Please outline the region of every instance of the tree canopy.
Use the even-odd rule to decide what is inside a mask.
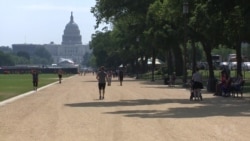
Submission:
[[[116,65],[120,63],[129,63],[136,68],[134,64],[139,58],[160,57],[166,62],[168,67],[177,72],[181,75],[183,67],[183,59],[188,55],[185,55],[185,46],[187,45],[191,46],[194,50],[196,43],[202,46],[207,61],[209,66],[209,77],[214,79],[213,64],[211,54],[212,50],[222,46],[228,48],[235,49],[237,56],[237,64],[241,64],[242,61],[241,56],[241,43],[250,41],[249,35],[250,15],[250,1],[242,0],[184,0],[118,0],[96,0],[96,5],[90,10],[96,18],[96,25],[97,27],[103,22],[111,24],[113,28],[110,31],[98,32],[92,37],[91,46],[93,48],[97,63],[97,65],[106,64],[109,62]],[[188,13],[183,13],[183,4],[188,1]],[[238,73],[241,73],[241,65],[238,65],[237,69]],[[178,62],[181,65],[172,65]],[[188,63],[192,62],[189,58]]]

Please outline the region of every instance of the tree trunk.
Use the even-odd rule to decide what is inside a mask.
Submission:
[[[174,69],[173,64],[173,59],[172,52],[170,49],[168,52],[168,75],[172,75],[174,70],[172,69]]]
[[[192,39],[192,43],[191,41],[192,45],[191,43],[193,53],[192,64],[192,75],[194,73],[197,66],[196,65],[196,48],[195,43]]]
[[[216,83],[217,81],[214,75],[213,66],[212,60],[211,49],[211,44],[207,43],[203,43],[205,42],[201,43],[203,44],[203,46],[207,60],[209,72],[209,76],[207,82],[207,91],[210,92],[215,92],[216,88]]]
[[[177,45],[175,45],[177,46],[173,49],[175,65],[174,64],[175,67],[176,75],[179,76],[183,75],[183,60],[181,56],[180,58],[180,54],[182,54],[181,48]]]
[[[209,78],[216,78],[214,76],[214,72],[212,58],[211,51],[211,47],[210,46],[212,45],[206,44],[203,43],[203,46],[207,60],[209,73]]]

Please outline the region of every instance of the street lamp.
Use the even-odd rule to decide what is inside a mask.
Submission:
[[[184,0],[183,3],[183,14],[185,15],[189,13],[189,4],[187,0]]]
[[[186,59],[187,55],[187,49],[186,45],[187,41],[187,15],[189,12],[189,4],[187,0],[184,0],[183,3],[183,9],[184,21],[185,19],[184,24],[184,29],[185,27],[184,32],[184,41],[183,46],[184,44],[183,48],[184,46],[184,55],[183,64],[184,62],[183,67],[183,84],[185,87],[187,80],[187,65],[186,67],[187,61],[187,57]]]
[[[136,41],[138,46],[136,50],[136,79],[140,78],[139,77],[138,75],[139,67],[138,57],[139,43],[140,39],[139,36],[136,38]]]

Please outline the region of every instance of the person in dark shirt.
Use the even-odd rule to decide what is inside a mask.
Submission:
[[[105,88],[107,79],[107,74],[104,70],[104,66],[103,65],[100,69],[100,70],[97,74],[96,78],[98,81],[99,95],[99,99],[101,99],[99,100],[104,99],[105,92]]]
[[[32,72],[32,76],[33,88],[35,90],[37,90],[38,84],[38,74],[37,70],[33,70]]]
[[[58,73],[59,82],[61,85],[62,75],[62,70],[60,69],[59,68]]]
[[[119,76],[120,86],[122,86],[123,78],[123,74],[124,76],[123,71],[121,68],[119,71]]]

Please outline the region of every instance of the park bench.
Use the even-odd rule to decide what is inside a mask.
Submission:
[[[240,93],[242,98],[243,97],[243,93],[245,82],[245,81],[244,79],[238,88],[232,88],[231,91],[232,97],[236,97],[237,94],[237,98],[238,97]]]

